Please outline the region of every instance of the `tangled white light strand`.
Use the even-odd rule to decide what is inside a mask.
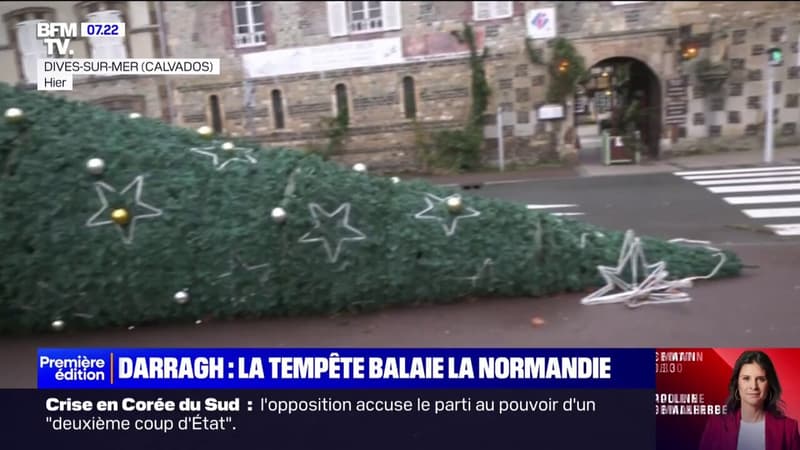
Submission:
[[[640,238],[636,237],[632,230],[627,230],[617,267],[597,266],[601,274],[608,284],[580,300],[585,305],[619,303],[624,303],[631,308],[635,308],[647,304],[679,303],[691,301],[691,297],[680,289],[692,288],[694,280],[713,278],[726,262],[727,258],[721,250],[710,246],[709,242],[692,240],[680,238],[670,240],[669,243],[676,243],[699,244],[719,257],[720,261],[708,275],[688,277],[676,280],[666,280],[669,275],[666,269],[666,264],[663,260],[653,264],[648,264],[645,258]],[[628,264],[631,264],[632,281],[628,282],[620,278]],[[640,266],[646,269],[647,274],[641,282],[638,281],[638,270]],[[622,292],[610,294],[615,288],[619,288]]]

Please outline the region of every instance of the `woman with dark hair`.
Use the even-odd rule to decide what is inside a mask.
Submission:
[[[800,435],[798,429],[798,422],[783,413],[781,397],[782,389],[772,362],[766,353],[759,351],[745,351],[740,355],[733,369],[729,385],[729,393],[727,401],[727,415],[713,416],[707,421],[700,445],[700,450],[800,450]]]

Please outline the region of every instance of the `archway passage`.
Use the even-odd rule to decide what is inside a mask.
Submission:
[[[662,103],[660,82],[657,75],[644,63],[634,58],[626,57],[615,57],[600,61],[591,68],[589,80],[583,87],[582,98],[576,99],[576,105],[586,105],[581,108],[576,108],[576,124],[596,124],[598,136],[604,129],[621,129],[631,123],[640,134],[643,147],[643,157],[657,158],[659,154],[659,145],[661,134],[661,120]],[[635,118],[625,114],[635,100],[638,106]]]

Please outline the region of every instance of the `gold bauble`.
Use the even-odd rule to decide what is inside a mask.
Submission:
[[[127,210],[123,208],[119,208],[112,211],[111,216],[113,221],[118,225],[127,225],[130,219],[129,214]]]
[[[213,135],[213,129],[210,127],[206,126],[202,126],[197,129],[197,133],[202,137],[207,139],[212,137]]]
[[[461,198],[458,196],[455,196],[448,198],[446,202],[449,213],[456,214],[461,212],[463,208],[463,204]]]
[[[16,123],[21,122],[24,118],[24,113],[20,108],[8,108],[5,112],[5,117],[8,122],[12,123]]]

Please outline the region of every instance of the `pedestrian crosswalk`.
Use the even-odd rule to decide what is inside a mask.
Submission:
[[[775,166],[769,167],[674,172],[675,175],[702,187],[715,194],[722,195],[723,200],[727,203],[741,208],[742,213],[749,217],[763,222],[764,226],[775,234],[781,236],[800,236],[800,166]]]
[[[547,212],[553,215],[560,216],[580,216],[585,214],[579,211],[573,210],[579,205],[573,204],[528,204],[526,208],[533,210],[538,210],[543,212]],[[561,210],[567,210],[565,211],[559,211]]]

